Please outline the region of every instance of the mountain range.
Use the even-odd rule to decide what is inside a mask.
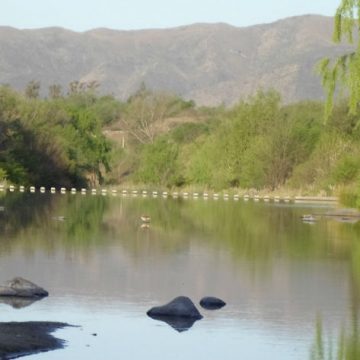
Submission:
[[[284,19],[273,23],[244,27],[235,27],[224,23],[210,24],[196,24],[174,28],[130,31],[124,31],[101,28],[79,33],[61,28],[49,28],[30,30],[21,30],[9,27],[0,27],[0,83],[10,85],[19,90],[23,89],[30,80],[41,81],[42,95],[46,96],[48,87],[54,83],[61,84],[65,90],[70,82],[76,80],[84,82],[96,81],[100,83],[100,92],[110,93],[120,99],[126,99],[144,83],[148,88],[173,92],[187,99],[192,99],[199,105],[233,104],[241,98],[254,93],[257,89],[275,88],[281,93],[285,102],[290,102],[307,99],[322,99],[324,95],[320,78],[315,71],[316,63],[324,57],[335,57],[353,49],[349,44],[336,44],[332,43],[333,18],[315,15],[306,15]]]

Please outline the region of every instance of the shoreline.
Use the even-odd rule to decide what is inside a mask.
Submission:
[[[300,192],[292,190],[282,190],[278,192],[268,192],[264,190],[257,191],[253,189],[248,190],[242,189],[218,190],[220,191],[208,190],[192,190],[182,189],[170,190],[154,187],[142,186],[136,187],[130,185],[126,187],[114,186],[87,188],[80,188],[50,187],[20,186],[0,184],[0,194],[8,192],[12,193],[16,192],[25,193],[49,193],[54,194],[59,193],[64,195],[65,193],[88,195],[86,194],[97,195],[112,195],[152,197],[193,198],[212,198],[217,199],[222,198],[226,200],[232,198],[235,200],[242,198],[246,200],[251,199],[255,201],[276,202],[314,203],[339,203],[339,198],[336,196],[310,195],[294,195]]]

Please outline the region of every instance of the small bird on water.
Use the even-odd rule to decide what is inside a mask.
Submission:
[[[141,216],[140,218],[143,223],[149,223],[151,219],[149,215],[141,215]]]
[[[311,214],[305,214],[301,216],[301,218],[303,221],[304,222],[315,222],[316,220],[316,218]]]

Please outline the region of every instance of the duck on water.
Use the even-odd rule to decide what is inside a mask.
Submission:
[[[301,218],[303,221],[304,222],[315,222],[316,220],[315,216],[311,214],[305,214],[301,216]]]

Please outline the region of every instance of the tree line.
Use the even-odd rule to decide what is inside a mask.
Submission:
[[[99,95],[94,84],[71,83],[66,95],[50,86],[49,97],[39,98],[39,84],[31,81],[22,94],[6,86],[0,87],[0,177],[16,184],[55,186],[94,186],[107,183],[118,184],[122,182],[168,187],[196,186],[212,189],[247,188],[275,190],[285,186],[300,189],[304,192],[315,193],[322,190],[329,194],[337,188],[354,190],[360,177],[360,132],[357,114],[349,113],[349,106],[346,100],[338,102],[326,121],[324,121],[324,103],[316,101],[307,101],[283,105],[280,95],[274,90],[258,91],[254,96],[241,100],[232,107],[197,107],[193,101],[188,101],[172,94],[147,89],[144,85],[126,101],[122,102],[111,96]],[[121,131],[126,137],[126,145],[123,149],[121,144],[104,135],[106,130]]]
[[[206,109],[206,113],[205,120],[180,124],[166,133],[160,135],[152,142],[141,146],[141,152],[133,178],[141,183],[160,184],[167,187],[193,185],[219,190],[235,187],[275,190],[286,186],[314,193],[323,190],[330,195],[337,186],[353,186],[358,181],[360,174],[360,149],[359,138],[360,134],[356,116],[349,114],[346,102],[338,103],[326,124],[324,120],[324,104],[316,101],[308,101],[291,104],[282,104],[279,93],[271,91],[262,91],[228,109],[220,108]],[[197,113],[204,113],[205,109],[196,109]]]

